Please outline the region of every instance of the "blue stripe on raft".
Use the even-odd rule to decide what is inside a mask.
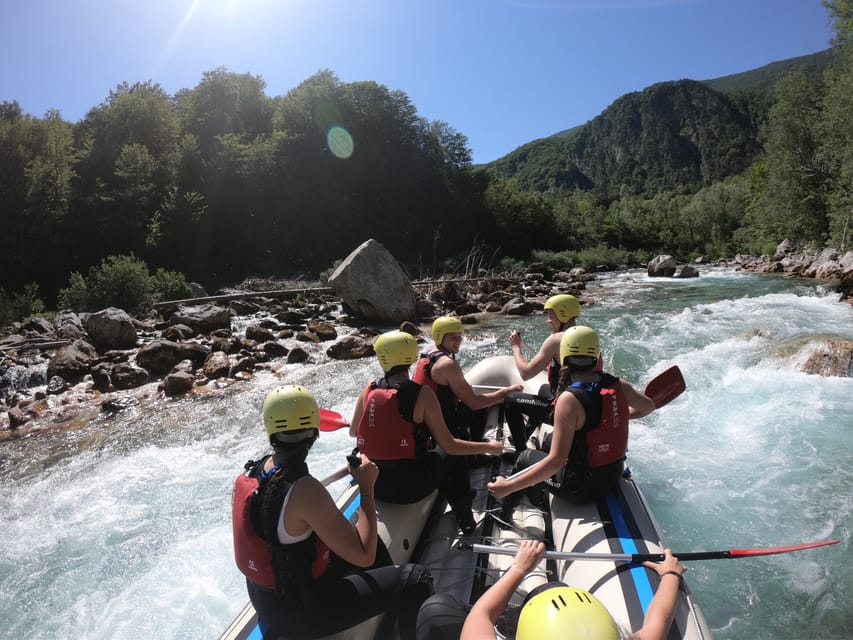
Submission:
[[[360,492],[356,493],[352,500],[344,511],[343,514],[346,519],[351,519],[353,515],[360,505]]]
[[[246,638],[246,640],[262,640],[263,635],[260,630],[259,626],[256,625],[250,634]]]
[[[607,496],[608,505],[616,532],[620,537],[620,544],[624,553],[635,554],[639,552],[616,497],[612,493]],[[644,614],[646,613],[654,594],[644,566],[632,566],[630,571],[640,602]]]

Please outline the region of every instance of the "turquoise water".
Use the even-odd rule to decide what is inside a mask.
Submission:
[[[581,320],[601,333],[606,367],[641,386],[673,363],[681,367],[689,388],[682,396],[644,420],[632,423],[629,462],[675,552],[777,546],[838,537],[842,543],[831,547],[783,555],[691,563],[686,578],[718,639],[825,639],[850,637],[853,626],[853,563],[849,536],[853,523],[853,379],[816,377],[798,372],[807,340],[836,335],[853,339],[853,308],[814,282],[715,270],[694,281],[649,280],[641,273],[608,275],[590,287]],[[263,373],[250,385],[233,387],[227,398],[159,403],[95,421],[84,429],[61,435],[38,434],[0,450],[0,531],[0,638],[120,638],[130,640],[158,638],[215,639],[246,601],[244,585],[232,561],[229,501],[233,478],[246,460],[264,451],[263,430],[257,418],[264,392],[283,381],[304,383],[315,391],[324,406],[348,415],[363,384],[381,371],[373,360],[284,366],[278,374]],[[527,341],[537,346],[549,331],[543,315],[518,319],[498,318],[469,332],[462,354],[463,367],[491,354],[508,353],[508,329],[520,327]],[[323,476],[340,467],[352,443],[344,431],[322,436],[309,461],[315,474]]]

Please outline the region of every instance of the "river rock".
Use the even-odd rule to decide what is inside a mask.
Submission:
[[[683,265],[675,277],[678,278],[690,278],[699,277],[699,272],[694,266],[690,265]]]
[[[231,365],[228,355],[221,351],[215,351],[207,355],[203,365],[203,369],[205,376],[209,379],[214,380],[221,377],[227,377],[230,371]]]
[[[162,339],[157,339],[140,348],[136,358],[138,364],[153,374],[164,374],[168,372],[178,363],[185,359],[191,360],[196,367],[202,366],[208,352],[204,347],[195,343],[180,343]]]
[[[110,375],[113,386],[117,389],[129,389],[141,386],[147,383],[150,379],[149,373],[141,367],[128,362],[122,362],[115,365],[112,370]]]
[[[193,374],[185,371],[177,371],[167,375],[162,382],[162,390],[166,396],[174,396],[181,395],[191,390],[195,383],[195,378]]]
[[[94,347],[84,340],[77,340],[70,344],[59,347],[50,359],[47,370],[47,380],[59,375],[64,380],[74,383],[79,381],[90,369],[97,357],[97,353]]]
[[[658,255],[649,262],[647,268],[647,273],[649,277],[673,277],[677,268],[677,263],[671,255]]]
[[[84,322],[84,326],[89,336],[97,347],[102,350],[131,348],[137,345],[137,334],[134,322],[130,315],[124,310],[113,307],[109,307],[95,313],[90,314]]]
[[[213,304],[203,304],[201,305],[182,305],[170,318],[171,324],[184,324],[201,333],[208,333],[216,329],[225,328],[230,328],[233,312],[229,309]]]
[[[853,377],[853,341],[832,338],[813,345],[813,350],[802,367],[803,372],[810,374],[815,374],[823,376]]]
[[[342,338],[334,343],[326,350],[326,354],[333,359],[343,360],[356,359],[375,355],[373,344],[358,336],[350,335]]]
[[[329,279],[329,284],[349,309],[363,320],[383,324],[398,324],[402,321],[414,318],[415,314],[416,294],[408,278],[398,263],[382,244],[371,238],[354,250],[338,267]]]

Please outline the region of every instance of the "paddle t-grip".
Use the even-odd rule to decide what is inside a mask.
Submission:
[[[351,454],[346,456],[347,461],[354,470],[359,467],[361,463],[361,459],[359,455]]]

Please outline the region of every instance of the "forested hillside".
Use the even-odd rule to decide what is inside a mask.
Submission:
[[[473,167],[467,137],[443,122],[424,119],[406,94],[371,81],[342,83],[332,71],[321,71],[280,97],[266,95],[263,78],[216,69],[204,74],[197,86],[170,95],[152,81],[122,83],[76,124],[50,112],[41,118],[25,114],[15,100],[0,103],[0,325],[46,306],[96,307],[118,298],[139,303],[178,292],[185,277],[211,289],[236,283],[249,276],[318,276],[368,238],[377,238],[417,277],[465,266],[510,267],[522,261],[545,261],[557,267],[638,264],[663,251],[683,260],[769,252],[784,238],[801,245],[850,247],[853,203],[853,1],[826,0],[837,34],[831,51],[708,82],[673,79],[618,98],[594,120],[546,139],[532,141],[490,165]],[[123,283],[139,280],[137,289]]]

